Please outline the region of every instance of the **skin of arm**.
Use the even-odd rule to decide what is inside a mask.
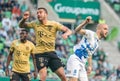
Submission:
[[[87,73],[90,74],[92,70],[92,54],[88,59],[88,64]]]
[[[62,34],[62,38],[65,39],[67,39],[70,34],[71,36],[72,32],[72,31],[68,28],[64,26],[62,29],[63,33],[64,32],[66,33]]]
[[[77,26],[74,32],[75,33],[79,33],[83,35],[85,34],[85,30],[83,29],[82,28],[89,23],[90,23],[91,19],[92,19],[91,16],[89,16],[85,19],[87,20],[84,20],[81,24]]]
[[[5,72],[7,77],[9,74],[9,69],[8,68],[11,61],[13,52],[11,50],[10,52],[7,59],[6,67],[6,71]]]
[[[34,70],[34,79],[38,78],[37,77],[37,69],[36,65],[35,58],[34,54],[31,54],[33,60]]]

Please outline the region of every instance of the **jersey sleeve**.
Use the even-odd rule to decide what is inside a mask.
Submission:
[[[33,22],[27,22],[27,27],[30,28],[34,28],[35,26],[35,21],[31,21]]]
[[[31,44],[31,48],[32,46],[31,53],[34,54],[35,52],[35,46],[32,42]]]
[[[59,24],[61,23],[56,22],[56,24],[55,24],[58,31],[61,31],[64,26],[65,25]]]

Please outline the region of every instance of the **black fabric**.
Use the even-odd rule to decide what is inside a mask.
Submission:
[[[30,81],[30,73],[23,73],[13,72],[12,77],[10,81]]]
[[[38,71],[44,67],[50,67],[50,69],[54,72],[59,68],[63,66],[60,59],[58,57],[56,53],[57,52],[51,51],[53,52],[48,52],[35,54],[36,64]]]

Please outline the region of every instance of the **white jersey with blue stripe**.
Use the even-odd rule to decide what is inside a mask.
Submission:
[[[86,57],[87,59],[90,55],[94,54],[94,53],[98,47],[99,40],[97,34],[94,32],[90,30],[84,30],[86,31],[85,36],[84,34],[80,42],[74,46],[73,50],[74,50],[75,55],[77,55],[80,59],[81,61],[85,63],[86,61]]]

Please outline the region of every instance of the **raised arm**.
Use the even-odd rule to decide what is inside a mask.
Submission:
[[[85,34],[85,30],[83,29],[82,28],[89,23],[90,23],[90,22],[92,18],[91,16],[88,16],[81,24],[77,26],[74,33],[76,33]]]
[[[24,11],[23,17],[20,21],[19,23],[19,27],[22,28],[27,27],[27,23],[24,22],[29,18],[30,14],[29,10],[28,12],[27,10],[25,13]]]

